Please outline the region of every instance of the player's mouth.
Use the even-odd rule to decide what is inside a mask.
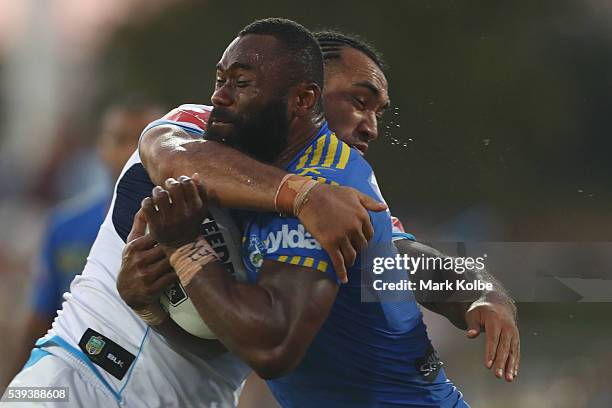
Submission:
[[[233,126],[234,124],[234,123],[230,121],[218,120],[213,120],[210,122],[211,126],[222,126],[220,127]]]
[[[363,156],[366,154],[369,147],[369,144],[366,142],[360,141],[356,141],[358,142],[353,142],[352,145],[355,149],[357,149],[359,153]]]

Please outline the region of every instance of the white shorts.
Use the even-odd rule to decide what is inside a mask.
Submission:
[[[8,407],[20,408],[29,407],[115,407],[121,406],[115,397],[95,378],[93,374],[75,367],[59,357],[39,349],[36,350],[22,371],[10,382],[9,387],[66,387],[68,391],[68,402],[6,402],[8,397],[8,388],[3,398],[4,402],[0,402],[1,408]]]
[[[0,404],[0,408],[9,407],[19,408],[34,407],[72,408],[91,407],[165,408],[180,407],[235,408],[243,384],[236,389],[233,398],[207,397],[203,394],[199,398],[189,397],[181,393],[181,390],[172,388],[158,389],[145,383],[133,383],[136,385],[114,390],[94,368],[94,370],[85,362],[58,346],[34,349],[30,358],[22,370],[10,383],[8,387],[43,387],[58,388],[62,387],[68,389],[68,402],[5,402],[8,395],[8,388]],[[215,386],[216,382],[204,376],[192,375],[189,380],[196,383]]]

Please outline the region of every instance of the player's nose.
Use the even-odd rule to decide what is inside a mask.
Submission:
[[[216,88],[211,97],[211,101],[213,106],[230,106],[233,102],[233,97],[230,91],[226,85]]]
[[[367,142],[375,141],[378,137],[378,120],[375,113],[371,112],[372,113],[366,113],[360,122],[359,126],[357,130],[361,134],[363,138],[367,139]]]

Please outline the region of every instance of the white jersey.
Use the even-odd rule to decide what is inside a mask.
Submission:
[[[228,352],[219,357],[207,360],[197,355],[174,346],[141,321],[121,299],[116,288],[116,280],[121,262],[122,252],[135,215],[145,197],[150,196],[153,186],[136,151],[126,164],[116,185],[110,209],[94,243],[82,274],[75,278],[50,331],[37,344],[46,351],[70,361],[78,360],[88,367],[121,404],[128,406],[167,407],[172,406],[188,407],[193,406],[220,407],[235,406],[237,402],[237,393],[250,369],[235,356]]]

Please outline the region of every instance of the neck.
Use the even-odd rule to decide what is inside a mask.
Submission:
[[[289,126],[288,147],[281,152],[274,161],[274,166],[281,168],[285,168],[297,154],[301,150],[306,146],[311,143],[318,133],[323,123],[323,117],[318,117],[307,120],[297,120]]]

